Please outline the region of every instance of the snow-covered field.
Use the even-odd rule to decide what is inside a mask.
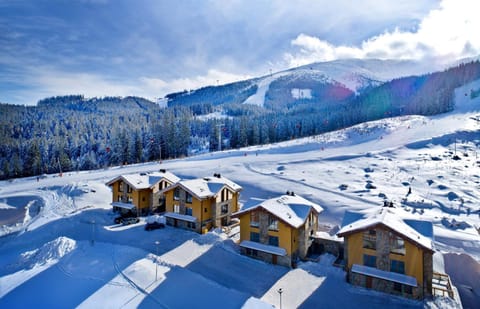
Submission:
[[[333,227],[339,225],[346,210],[362,211],[381,206],[384,198],[392,201],[410,215],[434,221],[435,247],[441,259],[435,262],[450,274],[460,293],[465,309],[480,303],[480,170],[477,146],[480,142],[479,125],[480,99],[472,100],[464,94],[480,87],[480,81],[457,90],[457,108],[454,112],[434,117],[414,116],[378,121],[315,137],[272,145],[216,153],[176,160],[86,172],[65,173],[62,178],[52,174],[42,179],[29,178],[0,182],[0,294],[0,308],[26,308],[30,307],[59,308],[81,307],[88,308],[150,307],[171,308],[265,308],[278,307],[280,302],[279,287],[282,291],[282,308],[349,308],[422,307],[441,308],[459,306],[453,300],[438,297],[424,303],[391,296],[351,286],[345,282],[345,273],[332,265],[333,256],[324,255],[319,262],[304,262],[295,270],[268,264],[240,255],[236,244],[224,234],[217,232],[200,235],[171,227],[148,232],[144,230],[145,219],[131,226],[115,226],[110,204],[111,194],[105,182],[121,174],[155,171],[165,168],[183,178],[194,178],[220,173],[243,186],[241,203],[253,198],[267,199],[291,191],[319,204],[326,210],[318,218],[322,225]],[[460,160],[452,159],[456,152]]]

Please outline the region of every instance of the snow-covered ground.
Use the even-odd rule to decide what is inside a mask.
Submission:
[[[411,216],[433,221],[437,254],[435,263],[452,275],[466,309],[480,303],[480,171],[477,146],[480,142],[479,125],[480,99],[470,100],[470,89],[480,89],[480,81],[457,90],[457,109],[451,113],[433,117],[411,116],[374,122],[319,136],[270,145],[209,154],[178,160],[110,168],[96,171],[64,173],[63,177],[48,175],[42,179],[28,178],[0,182],[0,295],[0,308],[54,307],[90,307],[233,308],[269,308],[280,305],[280,287],[283,308],[349,308],[421,307],[442,308],[459,306],[453,300],[438,297],[423,303],[354,287],[345,282],[345,272],[331,265],[334,257],[325,254],[319,262],[302,262],[296,270],[272,265],[240,255],[236,244],[224,234],[217,232],[200,235],[171,227],[148,232],[144,230],[145,218],[135,225],[121,226],[113,224],[114,215],[110,209],[111,193],[105,182],[121,174],[155,171],[163,167],[185,179],[206,176],[219,172],[242,186],[241,203],[253,198],[268,199],[291,190],[325,208],[319,219],[321,225],[334,227],[340,223],[346,210],[364,211],[380,206],[386,197]],[[460,160],[452,159],[456,152]]]

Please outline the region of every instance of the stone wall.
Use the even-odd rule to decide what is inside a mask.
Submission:
[[[395,283],[387,280],[367,276],[362,274],[356,273],[350,271],[348,275],[348,279],[351,284],[362,287],[369,288],[382,292],[400,296],[412,299],[416,299],[419,300],[423,298],[421,286],[411,288],[411,294],[406,291],[410,290],[405,286],[401,286],[401,291],[395,289]],[[371,284],[371,287],[368,287],[368,280]]]
[[[320,254],[323,253],[327,253],[331,254],[335,256],[339,256],[340,255],[340,251],[342,250],[344,245],[341,242],[330,239],[318,238],[317,236],[313,241],[312,247],[313,251],[311,252]],[[346,243],[345,246],[346,248]]]
[[[424,251],[423,254],[423,276],[424,280],[423,285],[423,291],[424,297],[431,296],[432,294],[432,290],[433,268],[433,258],[432,253]]]

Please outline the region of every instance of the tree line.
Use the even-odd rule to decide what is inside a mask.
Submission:
[[[103,168],[111,166],[183,157],[201,152],[271,143],[323,133],[367,121],[409,114],[432,115],[449,111],[454,108],[454,90],[460,86],[480,78],[480,63],[476,61],[440,72],[396,79],[364,91],[359,95],[354,95],[337,84],[330,85],[330,91],[325,84],[311,91],[322,95],[294,100],[284,80],[274,83],[266,94],[267,100],[275,97],[278,101],[285,95],[285,104],[278,105],[270,104],[264,107],[242,103],[255,87],[249,82],[217,87],[207,87],[197,91],[180,93],[170,95],[171,104],[165,108],[145,99],[136,97],[109,97],[88,99],[80,95],[60,96],[40,100],[36,106],[0,104],[0,179]],[[223,118],[200,117],[216,111],[224,114]],[[297,88],[309,88],[296,81]],[[332,92],[337,95],[331,98],[325,95]],[[478,89],[467,94],[473,96]],[[225,104],[218,103],[225,98]],[[220,136],[222,145],[218,145]]]

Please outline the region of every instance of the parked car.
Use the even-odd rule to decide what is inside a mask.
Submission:
[[[147,223],[145,226],[145,230],[148,231],[158,229],[163,229],[165,226],[165,224],[154,221],[155,222]]]
[[[130,217],[128,218],[123,218],[121,221],[122,224],[125,225],[134,224],[139,222],[140,221],[138,217]]]
[[[115,223],[118,224],[122,223],[122,221],[123,219],[136,217],[136,215],[134,213],[130,212],[122,214],[121,215],[116,217],[114,220]]]

